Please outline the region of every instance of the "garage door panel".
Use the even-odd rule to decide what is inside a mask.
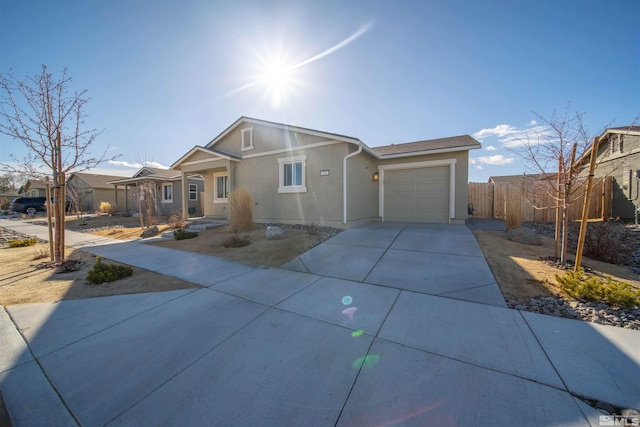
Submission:
[[[435,167],[394,170],[385,172],[384,193],[384,221],[445,223],[449,223],[449,166]]]

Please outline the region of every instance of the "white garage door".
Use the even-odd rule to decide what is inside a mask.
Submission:
[[[403,222],[448,223],[449,219],[449,166],[391,170],[385,172],[384,185],[384,221]]]

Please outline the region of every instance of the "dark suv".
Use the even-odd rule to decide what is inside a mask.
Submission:
[[[45,197],[21,197],[12,200],[9,206],[9,211],[20,213],[24,213],[32,215],[39,211],[46,211],[46,207],[45,205],[46,201]]]

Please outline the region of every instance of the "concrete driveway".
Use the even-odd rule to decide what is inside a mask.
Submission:
[[[279,269],[253,267],[213,257],[132,243],[118,243],[69,232],[69,243],[99,255],[198,283],[202,289],[11,306],[0,312],[0,387],[15,425],[252,425],[384,426],[465,425],[599,425],[599,413],[576,396],[610,403],[617,407],[640,409],[640,332],[506,309],[491,273],[470,230],[465,226],[414,225],[381,223],[350,229]],[[39,233],[33,226],[18,231]]]

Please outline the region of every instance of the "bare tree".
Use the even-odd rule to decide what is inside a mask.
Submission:
[[[15,191],[17,190],[16,185],[15,178],[13,174],[9,173],[5,173],[4,175],[0,176],[0,193],[6,193],[10,192]]]
[[[97,156],[91,154],[90,149],[96,138],[101,133],[93,129],[87,130],[83,129],[85,116],[84,109],[89,101],[86,90],[70,93],[71,78],[66,67],[60,77],[55,79],[43,64],[41,71],[33,76],[22,79],[18,78],[12,70],[6,75],[0,73],[0,132],[14,140],[22,142],[27,149],[27,154],[20,160],[11,153],[11,158],[16,164],[0,164],[4,169],[24,174],[33,178],[48,179],[50,175],[39,168],[43,165],[51,172],[53,193],[53,215],[55,219],[54,259],[57,264],[64,260],[65,175],[70,172],[78,172],[93,167],[106,160],[107,147],[103,153]]]
[[[512,150],[525,160],[530,172],[540,175],[548,191],[549,199],[554,201],[553,206],[536,206],[534,200],[532,203],[536,209],[556,209],[556,256],[560,257],[562,263],[566,262],[568,225],[568,212],[570,205],[581,196],[575,183],[578,177],[575,160],[582,157],[590,148],[591,140],[583,122],[583,113],[570,111],[570,103],[561,114],[554,111],[549,118],[534,113],[541,120],[541,125],[534,130],[533,134],[522,140]]]

